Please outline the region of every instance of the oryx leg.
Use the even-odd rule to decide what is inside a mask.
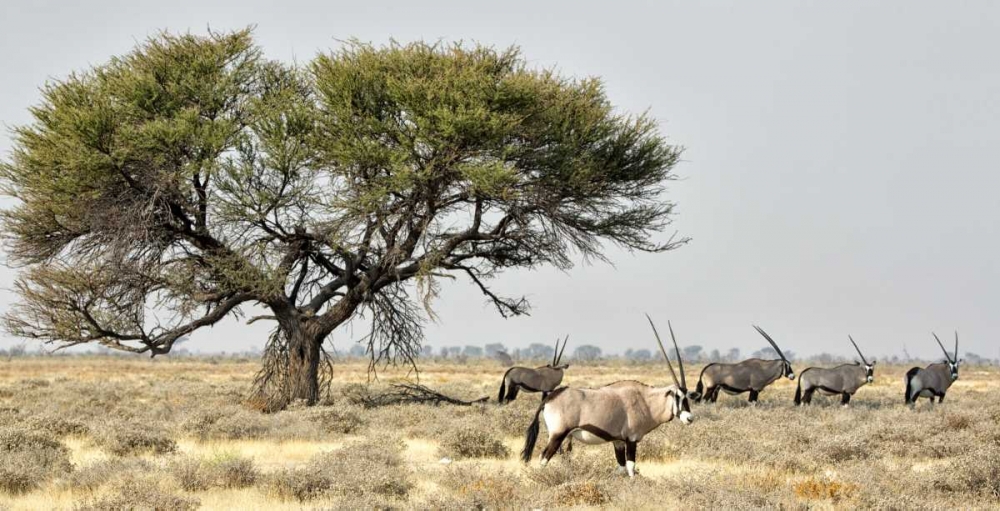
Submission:
[[[519,392],[520,386],[518,383],[512,382],[508,387],[507,393],[505,397],[504,401],[508,403],[515,400]]]
[[[750,390],[749,398],[749,402],[751,403],[755,403],[758,401],[759,391],[755,390]]]
[[[713,403],[715,403],[718,397],[719,392],[721,387],[715,386],[712,387],[709,387],[706,391],[706,401]]]
[[[625,440],[626,470],[630,478],[635,476],[635,466],[637,442]]]
[[[816,389],[814,388],[809,388],[808,390],[804,391],[803,396],[803,403],[806,404],[811,404],[811,400],[813,395],[814,394]]]
[[[938,396],[938,403],[939,403],[943,402],[945,395],[946,394],[942,393]],[[933,402],[933,397],[932,400]]]
[[[541,461],[541,465],[544,466],[556,453],[569,432],[570,431],[564,431],[550,435],[548,443],[542,454]]]
[[[619,467],[615,470],[619,473],[626,473],[626,443],[619,441],[614,441],[613,444],[616,460]]]
[[[843,393],[842,394],[842,405],[846,407],[849,403],[851,399],[851,394],[845,392]]]

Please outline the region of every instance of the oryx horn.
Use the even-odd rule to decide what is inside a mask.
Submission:
[[[770,344],[775,350],[781,359],[787,362],[787,358],[785,357],[780,349],[775,342],[760,326],[754,325],[754,327]]]
[[[557,365],[557,357],[559,352],[560,342],[558,338],[557,338],[554,349],[551,365],[553,366]]]
[[[941,348],[943,352],[945,355],[947,361],[951,363],[955,363],[952,359],[936,334],[936,333],[932,332],[932,334]],[[956,353],[957,351],[957,342],[956,344]]]
[[[851,342],[854,346],[856,350],[861,358],[862,362],[866,365],[869,365],[861,351],[858,346],[850,335],[849,334],[849,338]]]
[[[958,363],[959,358],[958,355],[959,355],[958,348],[958,334],[956,329],[955,334],[955,348],[954,355],[955,363]]]
[[[670,362],[669,357],[659,336],[656,328],[654,324],[648,314],[646,314],[647,319],[649,322],[653,330],[660,349],[665,359],[671,374],[674,383],[678,388],[682,388],[681,384],[678,380],[677,376],[671,363]],[[679,358],[679,351],[678,356]]]
[[[564,339],[562,347],[558,354],[556,358],[556,363],[553,365],[558,365],[561,361],[561,359],[565,350],[566,346],[568,343],[569,334],[568,333],[565,339]]]
[[[668,319],[668,326],[678,359],[680,376],[681,382],[681,389],[686,391],[686,380],[685,373],[681,356],[672,327],[671,323]]]

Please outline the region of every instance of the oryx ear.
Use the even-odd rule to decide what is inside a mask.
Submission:
[[[856,359],[854,361],[855,365],[862,365],[861,362]]]
[[[877,361],[876,359],[873,359],[871,363],[872,366],[876,365]]]

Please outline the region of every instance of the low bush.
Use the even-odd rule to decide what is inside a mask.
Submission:
[[[314,416],[314,420],[320,424],[326,432],[340,434],[351,434],[359,432],[362,428],[366,426],[367,422],[357,411],[344,407],[337,409],[329,409],[323,410]]]
[[[448,433],[440,447],[440,455],[458,459],[463,458],[485,458],[504,459],[510,456],[511,452],[495,434],[488,423],[477,426],[466,425]]]
[[[75,511],[117,511],[121,510],[190,511],[200,507],[200,501],[194,498],[176,494],[161,488],[155,480],[129,478],[117,483],[106,495],[81,501],[75,507]]]
[[[413,486],[400,454],[402,442],[392,440],[384,440],[376,444],[368,442],[353,444],[341,449],[316,455],[303,466],[271,474],[267,483],[269,491],[280,498],[297,500],[301,502],[323,497],[357,497],[374,495],[395,498],[405,498]]]
[[[169,471],[180,487],[186,491],[201,491],[213,488],[242,488],[251,486],[260,478],[260,473],[252,459],[230,454],[221,454],[205,458],[198,457],[178,459],[169,465]]]
[[[144,454],[161,455],[176,452],[178,446],[174,440],[159,432],[137,429],[136,425],[117,428],[113,428],[98,437],[98,443],[111,454],[117,456],[132,456]]]
[[[62,479],[61,484],[66,488],[78,491],[93,492],[106,485],[116,482],[133,474],[148,474],[155,471],[156,467],[144,458],[112,458],[98,461],[79,467]]]
[[[0,430],[0,491],[11,494],[19,494],[34,490],[53,477],[69,473],[72,469],[69,457],[69,450],[57,440],[42,432],[30,432],[18,429],[6,428]]]
[[[808,500],[829,500],[836,502],[846,498],[850,498],[856,489],[855,486],[848,483],[822,478],[810,477],[793,483],[793,490],[797,497]]]
[[[939,489],[953,493],[962,494],[969,493],[978,494],[995,501],[1000,500],[1000,448],[990,446],[959,457],[951,463],[947,470],[936,471],[934,486]]]
[[[609,496],[607,492],[599,483],[592,481],[583,481],[575,483],[569,483],[558,488],[556,500],[559,505],[564,506],[597,506],[605,504],[609,501]]]
[[[534,507],[525,497],[522,491],[525,487],[520,484],[518,476],[502,469],[476,464],[466,464],[460,467],[451,466],[441,473],[437,483],[449,491],[435,492],[422,507],[438,509],[510,509]]]

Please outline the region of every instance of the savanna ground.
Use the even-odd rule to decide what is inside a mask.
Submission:
[[[922,403],[913,411],[901,405],[903,367],[878,367],[876,383],[861,389],[847,410],[836,399],[818,397],[811,408],[792,407],[793,383],[784,380],[762,393],[760,406],[749,407],[742,398],[722,395],[716,405],[694,405],[695,424],[666,423],[638,444],[638,475],[633,481],[616,474],[612,446],[578,446],[543,469],[517,461],[524,433],[538,402],[538,394],[524,394],[512,406],[496,407],[496,392],[503,369],[491,363],[464,365],[428,363],[421,366],[420,383],[467,400],[489,395],[491,403],[472,407],[401,405],[366,410],[350,402],[359,392],[377,392],[406,372],[380,372],[380,380],[365,391],[366,367],[363,363],[338,363],[330,400],[320,406],[264,415],[241,405],[258,362],[202,359],[127,359],[115,357],[29,357],[0,362],[0,509],[95,509],[562,508],[566,507],[839,509],[844,508],[998,508],[1000,500],[1000,371],[967,366],[941,406]],[[662,364],[612,364],[570,367],[565,384],[592,387],[625,378],[660,384],[669,378]],[[687,372],[693,383],[700,367]]]

